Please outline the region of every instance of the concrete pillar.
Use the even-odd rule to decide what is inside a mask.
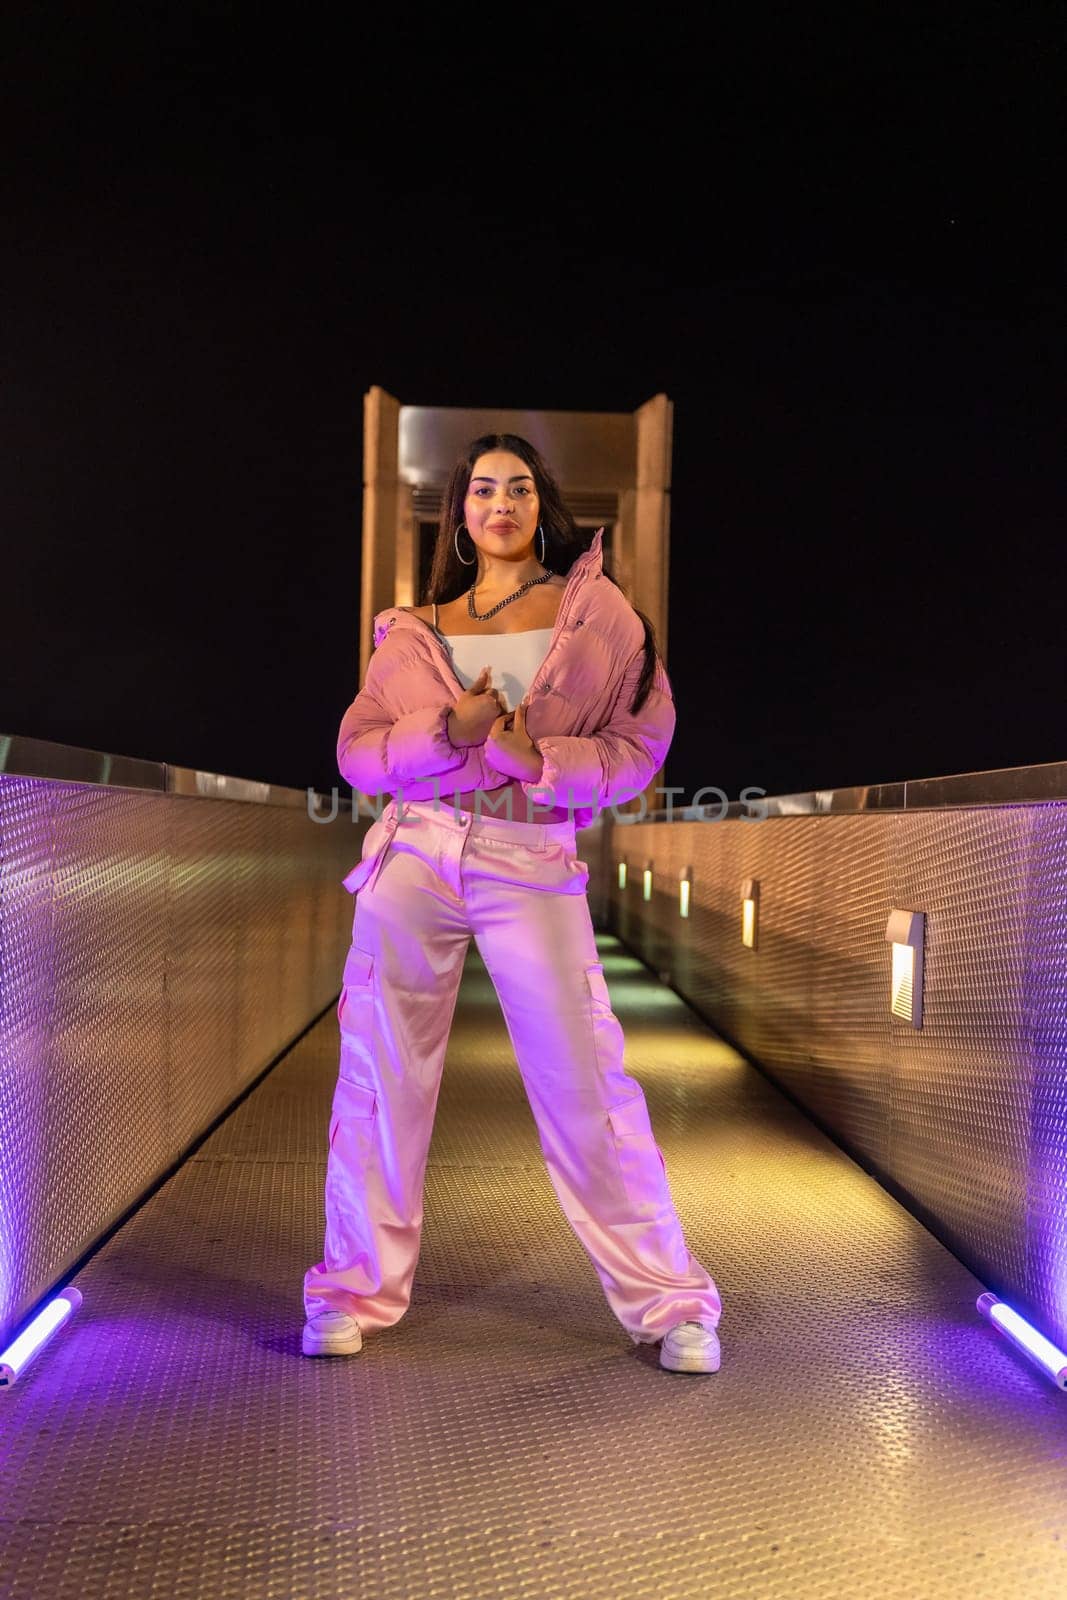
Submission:
[[[673,405],[662,392],[648,401],[635,412],[636,474],[633,521],[633,586],[629,591],[632,602],[648,615],[655,627],[661,656],[666,664],[668,657],[668,598]]]
[[[673,408],[670,398],[661,393],[651,398],[634,412],[635,486],[620,493],[615,566],[615,575],[631,602],[647,615],[655,628],[660,655],[667,662],[670,505]],[[655,786],[664,784],[663,770],[654,775],[644,793],[647,811],[663,809],[664,797],[655,795]],[[641,811],[641,801],[636,796],[633,802],[620,806],[620,812]]]
[[[373,649],[372,619],[379,611],[397,602],[398,548],[398,526],[401,497],[398,452],[400,402],[378,386],[373,386],[364,396],[364,442],[360,634],[359,645],[360,669],[359,681],[362,686]]]

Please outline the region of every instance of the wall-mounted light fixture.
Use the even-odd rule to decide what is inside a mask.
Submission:
[[[625,889],[627,881],[627,864],[625,860],[620,860],[617,865],[617,881],[619,889]]]
[[[741,936],[743,946],[752,949],[757,948],[758,924],[759,881],[749,877],[741,882],[742,920]]]
[[[892,966],[890,1008],[892,1015],[918,1029],[922,1027],[923,983],[924,913],[909,910],[893,909],[890,914],[886,928],[885,939],[892,943]]]
[[[653,869],[653,860],[648,858],[643,873],[643,898],[646,902],[651,899],[652,891]]]
[[[688,918],[689,912],[692,876],[692,865],[688,865],[681,870],[679,877],[679,912],[682,917]]]

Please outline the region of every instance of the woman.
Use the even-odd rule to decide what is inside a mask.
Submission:
[[[624,1034],[611,1009],[586,898],[588,868],[577,857],[575,835],[603,807],[641,792],[662,765],[676,722],[670,686],[648,625],[602,568],[602,529],[586,551],[548,467],[527,440],[505,433],[476,439],[454,470],[447,490],[429,586],[430,606],[389,608],[375,617],[375,649],[364,684],[341,723],[339,769],[355,791],[395,795],[366,834],[361,861],[344,882],[358,898],[339,1009],[342,1052],[329,1129],[324,1260],[305,1274],[305,1355],[355,1354],[365,1334],[395,1324],[408,1308],[420,1244],[423,1182],[442,1068],[469,939],[473,936],[497,990],[558,1202],[594,1265],[611,1308],[635,1344],[661,1341],[660,1364],[671,1371],[717,1371],[720,1300],[714,1281],[686,1248],[640,1085],[624,1072]]]

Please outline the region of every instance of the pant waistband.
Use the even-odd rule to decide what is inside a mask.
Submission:
[[[472,811],[456,808],[444,801],[403,801],[402,806],[394,798],[383,808],[382,817],[393,816],[402,827],[404,818],[411,814],[430,821],[456,834],[480,836],[510,841],[540,850],[553,843],[574,844],[576,840],[576,827],[573,817],[553,823],[537,823],[485,813],[479,816]]]

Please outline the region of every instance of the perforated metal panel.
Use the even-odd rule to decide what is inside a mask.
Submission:
[[[1027,1285],[1034,1305],[1067,1307],[1067,819],[1062,808],[1035,807],[1027,860],[1026,913],[1023,931],[1023,1019],[1028,1038],[1031,1072],[1028,1114],[1030,1145],[1026,1195],[1027,1227]]]
[[[605,845],[592,892],[604,895],[611,924],[647,961],[913,1205],[983,1279],[1031,1312],[1050,1336],[1067,1341],[1067,1231],[1063,1221],[1067,1187],[1067,898],[1067,806],[1052,804],[884,813],[616,826]],[[892,907],[925,911],[924,1017],[921,1031],[889,1016],[891,950],[884,929]],[[740,939],[740,881],[745,876],[760,880],[759,948],[747,951]],[[694,865],[690,917],[677,911],[677,872],[688,860]],[[649,906],[641,900],[639,869],[649,856],[656,860],[656,892]],[[624,854],[630,863],[628,890],[616,888],[615,863]]]
[[[340,880],[359,857],[366,819],[355,826],[344,811],[331,823],[314,823],[301,808],[181,797],[160,792],[22,778],[0,773],[0,1336],[185,1150],[337,992],[354,907]]]
[[[42,806],[41,786],[33,780],[9,777],[0,781],[0,1296],[0,1328],[23,1302],[33,1298],[33,1286],[51,1281],[52,1264],[65,1256],[66,1245],[56,1234],[61,1222],[51,1203],[45,1152],[50,1086],[50,1024],[53,988],[52,911],[52,831],[50,809]]]
[[[52,839],[51,994],[45,1123],[29,1146],[14,1152],[19,1163],[44,1167],[48,1198],[47,1211],[26,1216],[32,1227],[44,1222],[53,1232],[52,1249],[71,1258],[134,1200],[147,1182],[169,1164],[167,1129],[167,1042],[163,975],[168,933],[168,872],[164,801],[158,794],[58,784],[46,795]]]
[[[893,904],[926,911],[923,1028],[919,1034],[906,1025],[892,1024],[892,1175],[932,1217],[946,1242],[997,1282],[1031,1297],[1026,1274],[1026,1199],[1029,1152],[1030,1049],[1024,1009],[1025,925],[1028,909],[1027,863],[1034,811],[1009,808],[1003,810],[918,813],[891,821]],[[1067,1335],[1067,1304],[1049,1305],[1057,1336]]]

